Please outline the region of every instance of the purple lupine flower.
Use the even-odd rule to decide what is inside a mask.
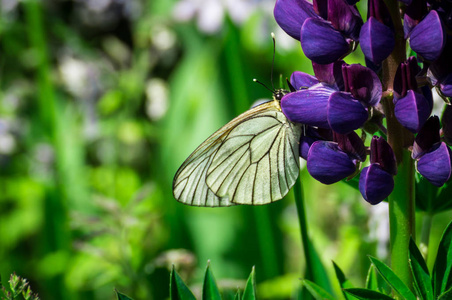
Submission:
[[[363,142],[355,132],[352,132],[346,135],[334,133],[333,137],[333,141],[315,141],[309,149],[307,157],[307,169],[311,176],[317,180],[325,184],[331,184],[339,181],[355,173],[358,163],[365,160],[365,148]]]
[[[440,141],[440,124],[438,116],[431,116],[417,135],[413,147],[412,157],[417,160],[417,168],[418,172],[434,185],[440,187],[447,181],[450,179],[452,171],[451,158],[452,153],[450,149],[445,143]]]
[[[353,41],[359,41],[359,32],[363,22],[361,17],[355,6],[349,4],[344,0],[317,0],[312,4],[304,0],[277,0],[274,9],[274,15],[276,20],[279,25],[287,34],[300,41],[302,49],[307,57],[313,61],[320,64],[327,64],[332,63],[344,56],[351,50]]]
[[[445,46],[443,51],[438,59],[430,64],[428,71],[428,76],[432,84],[440,89],[440,93],[447,97],[452,97],[452,42],[452,38],[448,38]]]
[[[418,66],[414,57],[410,57],[407,61],[401,63],[397,69],[394,81],[394,101],[395,105],[394,112],[396,117],[400,124],[412,132],[415,133],[419,131],[427,120],[431,113],[433,105],[430,89],[419,89],[416,80],[416,76],[420,69]]]
[[[350,65],[342,64],[342,76],[339,80],[340,84],[336,84],[333,82],[338,76],[337,68],[333,65],[320,68],[316,66],[318,72],[328,83],[322,82],[286,95],[281,99],[281,107],[284,114],[293,122],[324,128],[330,128],[338,133],[345,134],[361,127],[368,120],[368,107],[377,105],[381,97],[382,90],[380,81],[374,72],[364,66],[358,65]],[[297,73],[291,77],[291,83],[295,86],[301,85],[305,86],[315,82],[315,80],[301,73]],[[339,85],[343,86],[343,90],[338,90]]]
[[[368,20],[362,27],[360,33],[360,42],[361,48],[366,58],[374,64],[378,65],[385,59],[386,59],[393,50],[395,45],[395,41],[393,29],[393,24],[388,10],[383,0],[368,0]]]
[[[424,19],[411,30],[409,34],[410,38],[410,45],[413,50],[414,51],[425,59],[429,61],[434,61],[439,57],[443,50],[446,40],[446,36],[443,24],[440,17],[436,11],[432,9],[427,15]]]
[[[371,143],[370,165],[362,169],[359,182],[359,189],[364,199],[372,205],[378,204],[390,195],[394,187],[393,175],[396,175],[397,171],[396,161],[394,153],[390,145],[381,137],[373,136]]]

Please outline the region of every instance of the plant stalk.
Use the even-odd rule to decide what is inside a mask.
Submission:
[[[414,189],[414,164],[409,151],[404,151],[402,161],[398,168],[398,173],[395,178],[395,184],[394,189],[388,199],[389,203],[390,240],[391,265],[393,270],[408,287],[412,289],[412,277],[409,265],[409,242],[411,237],[415,238],[415,212]]]

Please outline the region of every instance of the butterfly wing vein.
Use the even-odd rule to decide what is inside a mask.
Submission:
[[[299,174],[299,152],[298,143],[301,132],[300,126],[289,122],[280,110],[278,102],[272,101],[258,106],[237,117],[215,133],[196,149],[180,168],[176,174],[173,184],[174,195],[177,200],[188,205],[203,206],[226,206],[238,204],[260,205],[270,203],[283,198],[295,182]]]

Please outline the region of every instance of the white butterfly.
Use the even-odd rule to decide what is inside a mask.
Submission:
[[[294,184],[299,175],[299,141],[301,133],[301,125],[289,121],[281,110],[280,101],[285,92],[279,90],[274,93],[273,100],[259,105],[238,116],[213,134],[196,149],[187,159],[178,170],[173,181],[173,193],[175,198],[182,203],[195,206],[229,206],[237,204],[262,205],[282,199]]]

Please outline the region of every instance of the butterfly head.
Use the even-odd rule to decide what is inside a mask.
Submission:
[[[282,97],[288,93],[290,93],[286,90],[282,89],[278,89],[273,92],[273,98],[278,101],[281,101]]]

